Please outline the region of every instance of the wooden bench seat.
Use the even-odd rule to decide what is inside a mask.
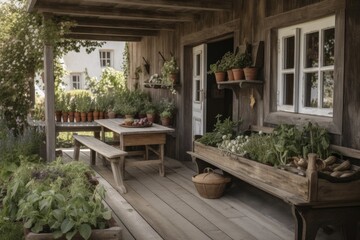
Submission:
[[[96,161],[96,153],[101,155],[110,162],[115,181],[116,184],[121,193],[126,193],[127,191],[123,183],[124,179],[125,156],[128,154],[124,151],[107,144],[96,138],[89,136],[77,135],[73,134],[74,142],[74,160],[79,160],[80,145],[83,145],[89,148],[90,150],[91,165],[95,165]]]

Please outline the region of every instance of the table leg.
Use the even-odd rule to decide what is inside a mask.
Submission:
[[[164,159],[164,144],[160,144],[159,147],[159,157],[161,161],[161,163],[159,167],[159,170],[160,176],[164,177],[165,175]]]

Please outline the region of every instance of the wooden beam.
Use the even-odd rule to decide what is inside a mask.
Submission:
[[[156,30],[151,30],[131,29],[126,29],[110,28],[106,28],[86,27],[72,27],[70,30],[72,33],[85,34],[105,35],[118,36],[154,36],[158,35],[158,31]]]
[[[142,38],[140,37],[133,37],[119,36],[103,35],[85,34],[75,34],[69,33],[71,34],[65,34],[66,39],[67,38],[81,40],[85,40],[104,41],[113,41],[132,42],[137,42],[141,41]]]
[[[34,7],[37,2],[37,0],[28,0],[26,4],[26,8],[28,12],[32,12],[34,9]]]
[[[141,21],[121,20],[93,18],[75,17],[70,19],[76,22],[77,26],[90,27],[114,28],[136,29],[153,30],[159,30],[174,31],[175,27],[175,24],[163,22],[145,21]]]
[[[109,7],[97,6],[85,6],[70,4],[58,4],[45,2],[41,2],[37,7],[37,11],[44,13],[50,13],[58,15],[75,16],[95,16],[107,18],[112,19],[123,19],[146,20],[158,21],[179,22],[190,22],[194,20],[193,15],[185,13],[177,13],[173,11],[159,11],[161,10],[154,11],[143,9],[129,9]]]
[[[117,6],[142,6],[158,8],[169,8],[175,10],[189,10],[212,11],[231,11],[233,7],[233,2],[228,0],[224,1],[212,0],[196,0],[198,1],[190,0],[184,0],[180,1],[176,0],[134,0],[130,1],[126,0],[101,0],[102,3],[110,3],[117,4]],[[83,0],[83,2],[99,2],[99,0]]]

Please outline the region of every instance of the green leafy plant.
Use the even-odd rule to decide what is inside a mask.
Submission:
[[[199,142],[206,145],[215,146],[223,141],[223,136],[228,136],[228,135],[232,136],[234,133],[234,129],[242,123],[242,120],[236,121],[232,121],[229,117],[225,119],[222,121],[221,119],[222,115],[217,115],[216,118],[216,123],[215,123],[213,132],[209,132],[205,133],[202,137],[197,140]]]
[[[179,68],[177,64],[177,62],[174,56],[170,56],[172,57],[170,59],[165,61],[161,70],[162,75],[166,78],[168,78],[170,74],[175,74],[179,72]]]
[[[91,233],[91,229],[96,228],[100,229],[106,227],[106,221],[111,218],[111,212],[101,203],[105,193],[104,187],[94,185],[93,173],[88,166],[79,162],[72,162],[64,164],[58,161],[46,165],[25,163],[15,172],[14,179],[10,184],[8,188],[7,195],[4,200],[4,213],[11,219],[22,220],[25,227],[36,233],[43,232],[52,232],[55,239],[65,235],[67,239],[72,239],[77,232],[85,239],[89,239]]]
[[[165,110],[161,112],[160,115],[161,118],[172,118],[172,113],[169,111]]]
[[[225,65],[224,64],[224,63],[219,60],[218,61],[212,64],[210,64],[210,71],[209,69],[208,74],[214,74],[218,72],[223,72],[227,70]]]
[[[237,53],[234,58],[234,61],[233,68],[243,68],[248,67],[252,65],[252,60],[251,55],[250,55],[246,53]]]

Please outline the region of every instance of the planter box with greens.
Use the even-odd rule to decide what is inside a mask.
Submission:
[[[48,165],[31,163],[23,163],[17,170],[14,175],[13,179],[8,186],[6,197],[4,199],[4,213],[12,220],[20,220],[24,222],[24,226],[30,232],[25,239],[34,239],[38,236],[42,239],[48,239],[49,234],[45,233],[51,233],[53,238],[80,239],[96,239],[92,233],[92,229],[105,230],[110,227],[109,222],[111,218],[111,211],[106,208],[102,202],[105,192],[103,188],[98,183],[92,172],[88,166],[79,162],[71,162],[66,164],[56,161]],[[112,235],[118,237],[106,239],[119,239],[120,228],[111,227]],[[41,236],[41,232],[45,234],[45,238]]]
[[[219,139],[220,132],[216,128],[217,133],[206,134],[201,138],[194,142],[193,154],[196,154],[196,159],[200,159],[229,173],[274,195],[292,202],[343,201],[356,201],[360,200],[360,190],[357,186],[360,182],[360,168],[332,155],[332,147],[344,155],[351,155],[352,151],[342,147],[334,146],[330,147],[329,137],[326,130],[315,125],[309,124],[301,129],[286,125],[281,125],[271,133],[265,134],[261,132],[248,135],[243,134],[236,136],[230,133],[224,135]],[[200,173],[205,165],[197,160]]]

